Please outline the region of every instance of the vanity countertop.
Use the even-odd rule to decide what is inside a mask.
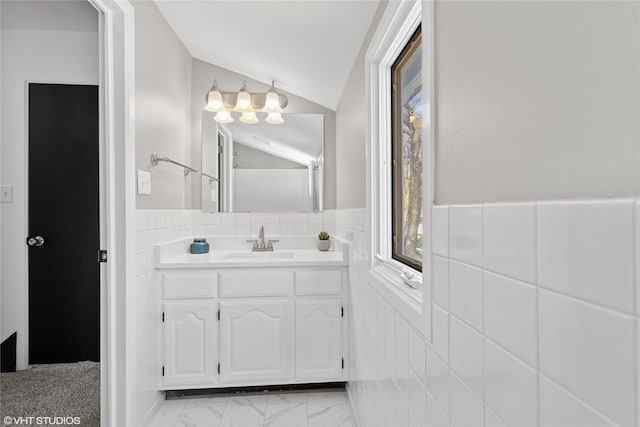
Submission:
[[[227,268],[250,267],[293,267],[344,266],[348,265],[348,245],[344,242],[337,240],[333,241],[333,248],[328,251],[320,251],[314,248],[309,248],[309,242],[295,238],[289,239],[282,239],[283,244],[272,252],[252,252],[246,245],[228,244],[221,243],[219,238],[210,238],[213,242],[210,252],[205,254],[190,254],[187,250],[192,239],[183,239],[156,245],[155,256],[155,269]],[[301,242],[306,244],[295,244]]]

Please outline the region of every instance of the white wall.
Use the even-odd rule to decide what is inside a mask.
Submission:
[[[336,180],[338,184],[336,196],[336,208],[342,209],[365,207],[366,143],[367,128],[365,82],[365,54],[371,39],[386,7],[387,1],[381,1],[370,28],[364,40],[344,88],[336,112]]]
[[[26,149],[26,82],[77,83],[98,84],[98,35],[96,31],[49,31],[10,29],[2,29],[1,51],[2,59],[1,69],[2,101],[1,181],[3,185],[13,185],[13,203],[1,203],[2,216],[1,287],[1,323],[0,340],[5,340],[13,331],[18,331],[18,369],[24,369],[27,365],[26,345],[27,297],[26,281],[27,261],[25,239],[27,235],[26,188],[26,168],[27,164]],[[95,12],[95,24],[93,28],[97,29],[97,12]]]
[[[483,2],[437,2],[435,9],[435,49],[437,114],[436,200],[441,204],[485,201],[637,196],[640,191],[640,2]]]
[[[155,167],[151,167],[150,156],[154,152],[163,157],[168,157],[181,163],[190,164],[191,112],[191,56],[152,1],[132,1],[135,10],[136,58],[135,118],[136,122],[136,168],[142,170],[151,171],[151,195],[137,195],[137,207],[143,209],[183,209],[189,206],[191,198],[191,182],[193,175],[185,177],[182,168],[164,162]]]
[[[267,92],[269,86],[226,69],[193,58],[192,93],[192,100],[191,163],[199,170],[201,161],[201,127],[205,96],[212,86],[214,79],[218,80],[220,87],[224,90],[238,90],[245,79],[250,90]],[[295,95],[287,93],[289,101],[286,113],[318,113],[324,115],[324,190],[325,209],[334,209],[336,201],[336,120],[334,111]],[[201,181],[193,180],[193,194],[198,196],[193,199],[191,206],[195,209],[200,208]]]

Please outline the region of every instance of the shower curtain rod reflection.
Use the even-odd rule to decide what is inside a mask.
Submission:
[[[214,182],[220,182],[219,179],[208,174],[203,172],[201,172],[201,175],[208,178],[210,184]]]
[[[190,172],[198,173],[198,170],[178,162],[171,159],[167,157],[159,157],[156,153],[152,153],[151,156],[151,162],[152,166],[157,166],[158,162],[162,161],[165,162],[171,163],[181,167],[184,169],[184,176],[188,176]]]

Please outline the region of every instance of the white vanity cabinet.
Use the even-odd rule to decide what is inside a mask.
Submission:
[[[216,375],[217,345],[217,309],[215,305],[207,302],[171,302],[164,304],[164,353],[165,357],[164,368],[164,384],[170,386],[206,385],[215,383]]]
[[[343,284],[345,269],[340,267],[314,268],[255,268],[238,269],[209,269],[192,272],[166,270],[161,276],[164,284],[162,305],[163,315],[162,332],[163,348],[162,356],[163,375],[159,387],[164,390],[311,383],[345,381],[343,346],[346,327],[344,320],[345,290]]]
[[[194,386],[208,386],[215,383],[217,374],[218,346],[217,302],[214,298],[217,293],[217,274],[191,274],[179,273],[177,274],[165,274],[162,281],[162,324],[163,360],[162,371],[163,385],[169,388],[178,388]]]
[[[290,302],[286,300],[274,301],[225,301],[221,303],[221,368],[220,379],[221,383],[242,383],[256,381],[262,384],[271,380],[284,381],[291,377],[291,367],[290,358],[292,339],[292,325],[290,317]]]

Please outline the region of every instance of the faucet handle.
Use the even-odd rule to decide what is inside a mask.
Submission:
[[[246,242],[251,243],[257,243],[258,240],[256,239],[247,239]]]

